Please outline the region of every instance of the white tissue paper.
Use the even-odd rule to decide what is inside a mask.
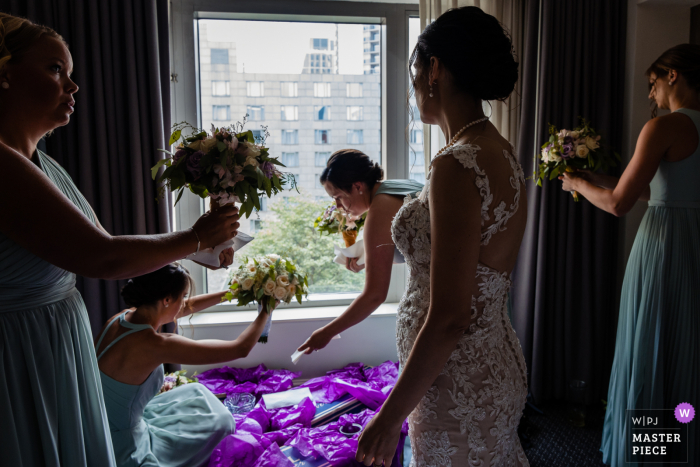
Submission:
[[[308,397],[313,401],[310,390],[307,388],[300,388],[282,392],[266,394],[262,396],[265,406],[268,410],[276,408],[293,406],[299,403]]]
[[[194,261],[214,267],[220,267],[219,256],[222,251],[233,246],[234,252],[237,252],[255,238],[240,231],[234,238],[215,247],[202,250],[200,252],[186,256],[185,259]]]
[[[338,246],[334,246],[334,251],[335,255],[334,262],[344,266],[346,265],[346,258],[358,258],[357,265],[364,265],[364,243],[363,238],[357,240],[357,242],[349,247],[345,248],[342,248]]]
[[[291,356],[291,360],[295,366],[297,364],[301,356],[305,354],[306,350],[302,351],[301,351],[296,350]],[[335,336],[330,340],[340,339],[341,337],[339,334]]]

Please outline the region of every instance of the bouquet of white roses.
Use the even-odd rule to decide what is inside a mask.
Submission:
[[[258,342],[266,343],[268,339],[272,312],[280,302],[289,304],[295,297],[300,305],[302,301],[302,296],[308,296],[308,276],[288,259],[274,254],[243,258],[241,266],[231,274],[229,282],[229,291],[221,301],[237,299],[237,306],[244,306],[252,302],[257,302],[259,312],[268,311],[268,318],[266,326]]]
[[[543,179],[547,178],[551,181],[563,172],[573,172],[577,169],[582,169],[594,171],[601,170],[606,171],[611,167],[615,167],[621,159],[618,153],[601,150],[601,136],[596,133],[585,119],[581,119],[581,124],[573,130],[557,130],[553,124],[549,126],[550,139],[542,147],[536,177],[538,178],[537,185],[541,187]],[[574,191],[573,196],[575,201],[579,201],[578,193]]]
[[[164,375],[164,381],[162,386],[160,390],[157,395],[161,394],[170,390],[177,387],[190,383],[198,382],[198,379],[193,376],[193,378],[189,378],[186,376],[186,370],[181,370],[175,372]]]
[[[329,235],[339,233],[342,235],[347,247],[356,243],[357,236],[360,230],[364,225],[367,213],[363,213],[357,220],[351,220],[346,212],[334,202],[327,206],[323,213],[314,221],[314,228],[322,234],[325,232]]]

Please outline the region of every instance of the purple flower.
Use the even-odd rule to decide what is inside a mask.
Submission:
[[[568,143],[570,144],[564,144],[562,147],[562,157],[564,158],[568,158],[573,155],[574,148],[572,143]]]
[[[166,375],[164,378],[164,382],[169,382],[174,383],[177,381],[177,377],[172,375]]]
[[[197,151],[191,155],[187,160],[187,169],[193,176],[195,180],[199,178],[202,172],[202,168],[200,164],[201,159],[205,154],[201,151]]]
[[[178,161],[187,155],[187,153],[185,149],[180,149],[174,154],[173,159],[173,164],[177,164]]]
[[[260,168],[261,170],[267,178],[271,178],[273,176],[274,172],[274,164],[268,161],[266,161],[261,164]]]

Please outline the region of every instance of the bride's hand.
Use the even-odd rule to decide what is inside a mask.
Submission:
[[[357,273],[361,271],[361,270],[365,268],[365,265],[360,265],[357,263],[358,259],[356,258],[346,258],[346,268],[351,271]]]
[[[382,464],[387,467],[391,465],[397,449],[401,431],[401,423],[397,424],[387,419],[380,411],[365,427],[358,441],[358,446],[356,454],[356,460],[362,463],[366,466],[381,466]]]
[[[327,332],[324,328],[320,328],[313,332],[311,336],[296,350],[300,351],[300,352],[304,350],[305,354],[309,354],[316,350],[322,349],[328,345],[334,334]]]

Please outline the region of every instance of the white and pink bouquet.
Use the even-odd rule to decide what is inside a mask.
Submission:
[[[358,233],[364,225],[366,218],[366,213],[363,213],[358,219],[352,220],[348,214],[334,202],[327,206],[325,210],[317,218],[314,222],[314,229],[323,234],[324,232],[329,235],[339,233],[342,235],[347,247],[356,243]]]
[[[620,160],[620,156],[616,152],[602,149],[601,136],[596,133],[585,119],[581,119],[581,124],[573,130],[559,130],[553,125],[549,125],[550,139],[542,146],[536,176],[538,186],[542,187],[542,181],[546,178],[552,180],[564,172],[573,172],[577,169],[596,171],[601,170],[605,172],[611,167],[615,167]],[[579,201],[578,192],[573,192],[574,201]]]
[[[197,378],[193,376],[193,378],[188,378],[186,375],[186,370],[181,370],[175,372],[164,375],[164,381],[162,386],[160,390],[157,395],[161,394],[168,391],[180,386],[191,383],[198,382]]]
[[[260,196],[270,197],[295,184],[295,179],[282,173],[277,167],[285,167],[278,159],[270,156],[263,139],[256,144],[252,131],[243,131],[246,119],[228,127],[216,128],[213,124],[210,133],[197,129],[186,123],[175,124],[169,142],[170,146],[179,142],[174,153],[162,149],[168,156],[157,163],[151,170],[154,180],[161,167],[166,168],[157,179],[158,183],[163,182],[173,192],[178,191],[176,203],[180,200],[185,188],[203,198],[211,197],[211,209],[234,202],[241,203],[240,212],[248,218],[254,209],[260,210]],[[188,137],[183,136],[184,129],[191,129],[191,133]]]

